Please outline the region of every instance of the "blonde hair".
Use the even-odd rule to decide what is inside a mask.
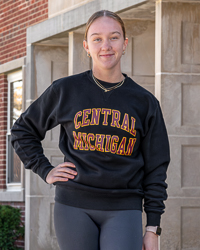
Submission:
[[[100,10],[102,11],[95,12],[89,19],[86,25],[85,33],[84,38],[85,41],[87,41],[87,37],[88,31],[91,25],[94,21],[100,17],[103,17],[104,16],[112,18],[118,22],[121,26],[123,33],[124,41],[126,38],[126,32],[124,23],[120,17],[115,13],[107,10]]]

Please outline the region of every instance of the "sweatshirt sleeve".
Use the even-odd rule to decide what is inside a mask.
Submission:
[[[148,127],[148,131],[145,136],[142,142],[142,149],[144,160],[145,165],[144,170],[144,178],[143,182],[144,194],[144,209],[146,213],[147,217],[147,226],[159,226],[160,224],[161,215],[164,211],[165,206],[163,201],[167,199],[167,193],[166,191],[167,185],[165,181],[167,176],[167,170],[170,160],[169,143],[166,129],[163,117],[159,103],[153,115],[148,118],[146,122],[145,126]]]
[[[53,167],[49,161],[43,153],[43,150],[41,142],[44,138],[47,130],[49,130],[58,125],[56,117],[56,112],[58,104],[58,99],[56,94],[53,88],[53,84],[51,84],[36,101],[33,102],[28,108],[16,121],[11,129],[11,142],[17,154],[23,163],[26,169],[31,169],[35,173],[37,173],[46,183],[46,177],[49,172]]]

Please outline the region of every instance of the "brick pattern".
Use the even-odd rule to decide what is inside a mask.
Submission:
[[[2,0],[0,3],[0,61],[0,65],[5,63],[21,57],[26,56],[26,29],[30,26],[48,19],[48,0]]]
[[[0,202],[0,205],[9,205],[16,208],[20,208],[21,212],[21,220],[24,225],[25,223],[25,203],[23,202]],[[24,238],[20,238],[16,240],[15,245],[21,249],[24,249],[25,245],[24,242]]]
[[[7,124],[7,90],[8,92],[7,76],[3,74],[1,74],[0,77],[0,190],[2,190],[6,189],[6,142]]]

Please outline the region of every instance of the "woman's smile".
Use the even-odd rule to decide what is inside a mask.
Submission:
[[[99,55],[102,56],[108,57],[114,55],[112,54],[103,54],[105,55]]]
[[[100,55],[100,57],[107,58],[109,58],[113,56],[115,54],[102,54],[104,55]]]

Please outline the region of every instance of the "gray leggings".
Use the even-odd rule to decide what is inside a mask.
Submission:
[[[68,206],[57,202],[55,202],[54,213],[54,222],[56,234],[60,250],[142,250],[142,212],[138,210],[120,210],[114,211],[96,210],[86,209]]]

